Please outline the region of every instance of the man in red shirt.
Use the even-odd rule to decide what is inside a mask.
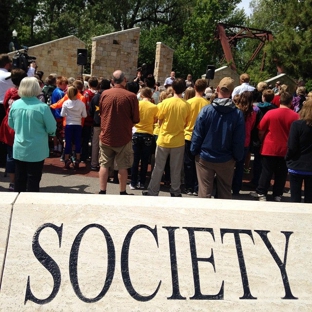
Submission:
[[[262,143],[261,153],[262,159],[262,170],[258,186],[255,192],[251,192],[250,195],[255,198],[265,201],[268,190],[270,186],[270,182],[274,173],[273,200],[280,202],[282,197],[283,192],[287,176],[287,166],[284,158],[287,151],[287,142],[292,122],[298,119],[299,115],[290,108],[292,104],[292,95],[287,92],[283,92],[280,96],[280,108],[268,111],[260,122],[258,127],[259,131],[259,136]]]
[[[109,89],[104,91],[101,95],[99,106],[101,121],[100,146],[100,170],[99,174],[100,184],[100,194],[106,194],[106,189],[109,172],[109,168],[114,168],[114,160],[118,168],[118,174],[120,189],[120,195],[127,195],[126,190],[126,185],[128,174],[127,169],[132,167],[133,160],[132,137],[132,127],[140,121],[139,114],[139,107],[138,100],[135,94],[125,89],[127,81],[125,75],[120,69],[113,73],[114,88]]]

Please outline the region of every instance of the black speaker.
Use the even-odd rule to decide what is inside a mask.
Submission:
[[[83,65],[83,66],[87,64],[87,49],[77,49],[77,65]]]
[[[206,79],[214,79],[215,70],[215,66],[213,65],[209,65],[207,66],[206,75]]]

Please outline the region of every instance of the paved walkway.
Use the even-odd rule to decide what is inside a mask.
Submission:
[[[40,192],[57,193],[72,193],[93,194],[97,194],[99,190],[98,172],[91,171],[89,162],[80,164],[80,168],[77,170],[72,169],[68,170],[64,168],[64,163],[60,161],[58,157],[52,157],[45,160],[42,179],[40,185]],[[250,176],[245,174],[243,182],[243,189],[240,195],[233,196],[233,199],[246,200],[254,200],[249,195],[249,191],[255,190],[248,185],[248,183]],[[0,168],[0,192],[8,191],[9,178],[5,176],[5,172],[4,168]],[[119,194],[119,185],[112,183],[112,178],[108,185],[107,190],[107,194]],[[161,186],[160,196],[170,196],[169,188],[162,185]],[[289,201],[290,194],[288,194],[289,186],[289,182],[286,183],[284,196],[282,201]],[[127,185],[127,192],[142,196],[142,190],[130,190]],[[268,200],[272,200],[269,192]],[[186,197],[193,197],[189,195],[182,195]]]

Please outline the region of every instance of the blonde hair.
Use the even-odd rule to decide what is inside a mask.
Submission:
[[[21,98],[26,97],[34,97],[38,96],[41,92],[41,89],[39,84],[37,78],[33,77],[26,77],[22,79],[20,85],[19,84],[18,94]]]
[[[188,87],[185,91],[184,96],[184,100],[187,100],[192,98],[195,97],[195,89],[192,87]]]
[[[298,87],[296,91],[296,94],[299,95],[303,95],[303,97],[306,93],[306,88],[302,86],[300,87]]]
[[[77,99],[76,98],[76,97],[78,93],[78,89],[76,87],[72,86],[70,86],[67,91],[68,98],[71,100]]]
[[[279,95],[280,94],[284,92],[287,92],[288,90],[288,85],[284,84],[283,83],[280,87]]]
[[[140,92],[141,98],[145,98],[150,99],[152,98],[153,93],[151,89],[147,87],[143,87],[145,88],[142,88]]]
[[[246,73],[244,73],[240,75],[240,81],[243,82],[248,83],[250,80],[250,76]]]
[[[299,115],[301,120],[305,120],[307,125],[310,126],[312,126],[312,100],[308,100],[304,102],[302,108],[299,112]]]
[[[268,84],[265,82],[259,82],[257,85],[257,91],[262,92],[266,89],[268,88]]]
[[[159,98],[159,103],[163,101],[164,99],[169,98],[173,96],[173,89],[172,87],[168,87],[168,88],[160,93]]]
[[[172,97],[174,95],[174,91],[172,86],[170,86],[166,89],[167,97],[167,98]]]

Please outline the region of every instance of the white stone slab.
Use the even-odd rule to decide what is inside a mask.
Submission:
[[[25,194],[20,195],[15,204],[10,238],[0,297],[0,311],[208,311],[312,311],[312,205],[248,201],[240,201],[158,197],[60,194]]]
[[[0,286],[1,288],[1,283],[3,266],[4,262],[6,249],[9,230],[12,205],[18,195],[18,193],[8,192],[1,192],[0,199],[0,213],[1,217],[0,228],[0,278]]]

